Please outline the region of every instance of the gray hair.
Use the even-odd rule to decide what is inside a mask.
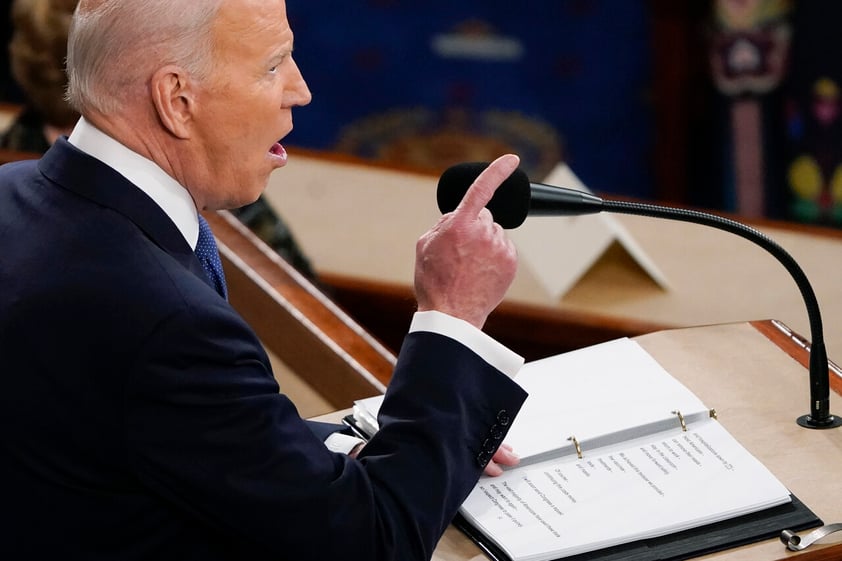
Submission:
[[[67,64],[68,81],[67,100],[81,114],[94,110],[107,114],[119,111],[127,101],[145,95],[149,77],[159,68],[167,64],[175,64],[182,67],[194,78],[203,80],[212,69],[213,47],[211,37],[212,24],[224,0],[81,0],[75,12],[68,39]]]

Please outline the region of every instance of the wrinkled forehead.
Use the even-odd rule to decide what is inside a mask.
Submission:
[[[284,0],[225,0],[212,25],[212,32],[215,45],[223,49],[249,47],[259,51],[276,51],[285,47],[291,49],[293,36],[287,17]]]
[[[217,22],[218,26],[237,31],[259,30],[273,26],[279,28],[288,28],[285,0],[223,0],[218,13]],[[240,40],[248,39],[248,36],[241,36]]]

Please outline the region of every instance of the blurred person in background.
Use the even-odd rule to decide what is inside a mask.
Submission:
[[[14,0],[11,10],[13,32],[9,46],[10,68],[13,77],[25,95],[25,102],[23,108],[0,138],[0,147],[11,150],[39,153],[45,152],[59,136],[69,134],[79,117],[78,113],[67,104],[64,97],[67,82],[64,67],[68,29],[78,0]]]

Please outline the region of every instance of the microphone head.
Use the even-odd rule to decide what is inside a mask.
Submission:
[[[486,206],[492,214],[494,220],[504,228],[511,229],[520,226],[526,218],[530,209],[531,191],[530,182],[525,172],[518,168],[499,186],[494,195]],[[447,169],[440,177],[437,190],[437,200],[439,209],[443,214],[453,211],[459,204],[469,188],[482,171],[488,167],[489,162],[473,162],[456,164]]]

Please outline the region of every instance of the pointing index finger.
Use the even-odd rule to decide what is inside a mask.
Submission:
[[[497,189],[517,168],[520,161],[519,157],[513,154],[507,154],[497,158],[480,174],[466,192],[454,213],[458,215],[463,215],[471,219],[475,219],[493,196]]]

